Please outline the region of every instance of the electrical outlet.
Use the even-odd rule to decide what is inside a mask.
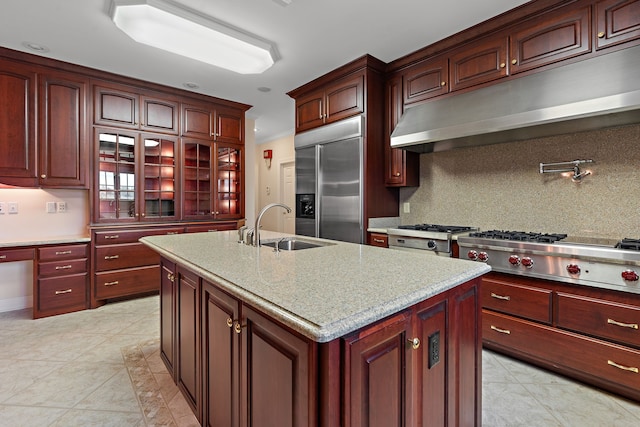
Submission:
[[[56,202],[46,202],[46,213],[56,213]]]
[[[403,212],[406,213],[410,213],[410,204],[409,202],[405,202],[404,204],[403,202]]]
[[[0,214],[5,214],[7,211],[6,203],[4,202],[0,202]]]
[[[8,202],[8,213],[11,214],[18,214],[18,202]]]
[[[64,201],[59,201],[61,202],[57,202],[57,212],[59,213],[63,213],[67,211],[67,203]]]

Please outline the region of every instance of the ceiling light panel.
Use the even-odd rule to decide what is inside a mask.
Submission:
[[[116,26],[137,42],[151,46],[242,74],[259,74],[271,67],[278,58],[275,47],[269,42],[196,11],[167,0],[112,0],[110,11],[111,17]]]

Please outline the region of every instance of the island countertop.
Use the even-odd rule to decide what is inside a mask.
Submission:
[[[464,260],[348,243],[300,237],[305,240],[316,240],[333,244],[309,249],[274,252],[272,247],[255,247],[239,243],[237,231],[221,231],[212,233],[200,233],[145,237],[140,240],[164,257],[215,283],[227,292],[316,342],[329,342],[488,272],[491,268],[484,264]],[[292,235],[261,230],[261,239],[288,237]]]

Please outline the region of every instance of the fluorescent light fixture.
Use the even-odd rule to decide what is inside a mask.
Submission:
[[[279,57],[275,48],[271,43],[247,32],[231,26],[202,13],[169,0],[111,0],[110,15],[116,26],[137,42],[151,46],[242,74],[259,74],[271,67]]]

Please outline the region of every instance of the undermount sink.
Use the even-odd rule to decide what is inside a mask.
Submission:
[[[262,246],[266,246],[276,248],[276,244],[278,250],[290,251],[321,247],[334,245],[334,243],[322,242],[313,241],[296,238],[286,238],[282,239],[273,239],[261,240],[260,243]]]

